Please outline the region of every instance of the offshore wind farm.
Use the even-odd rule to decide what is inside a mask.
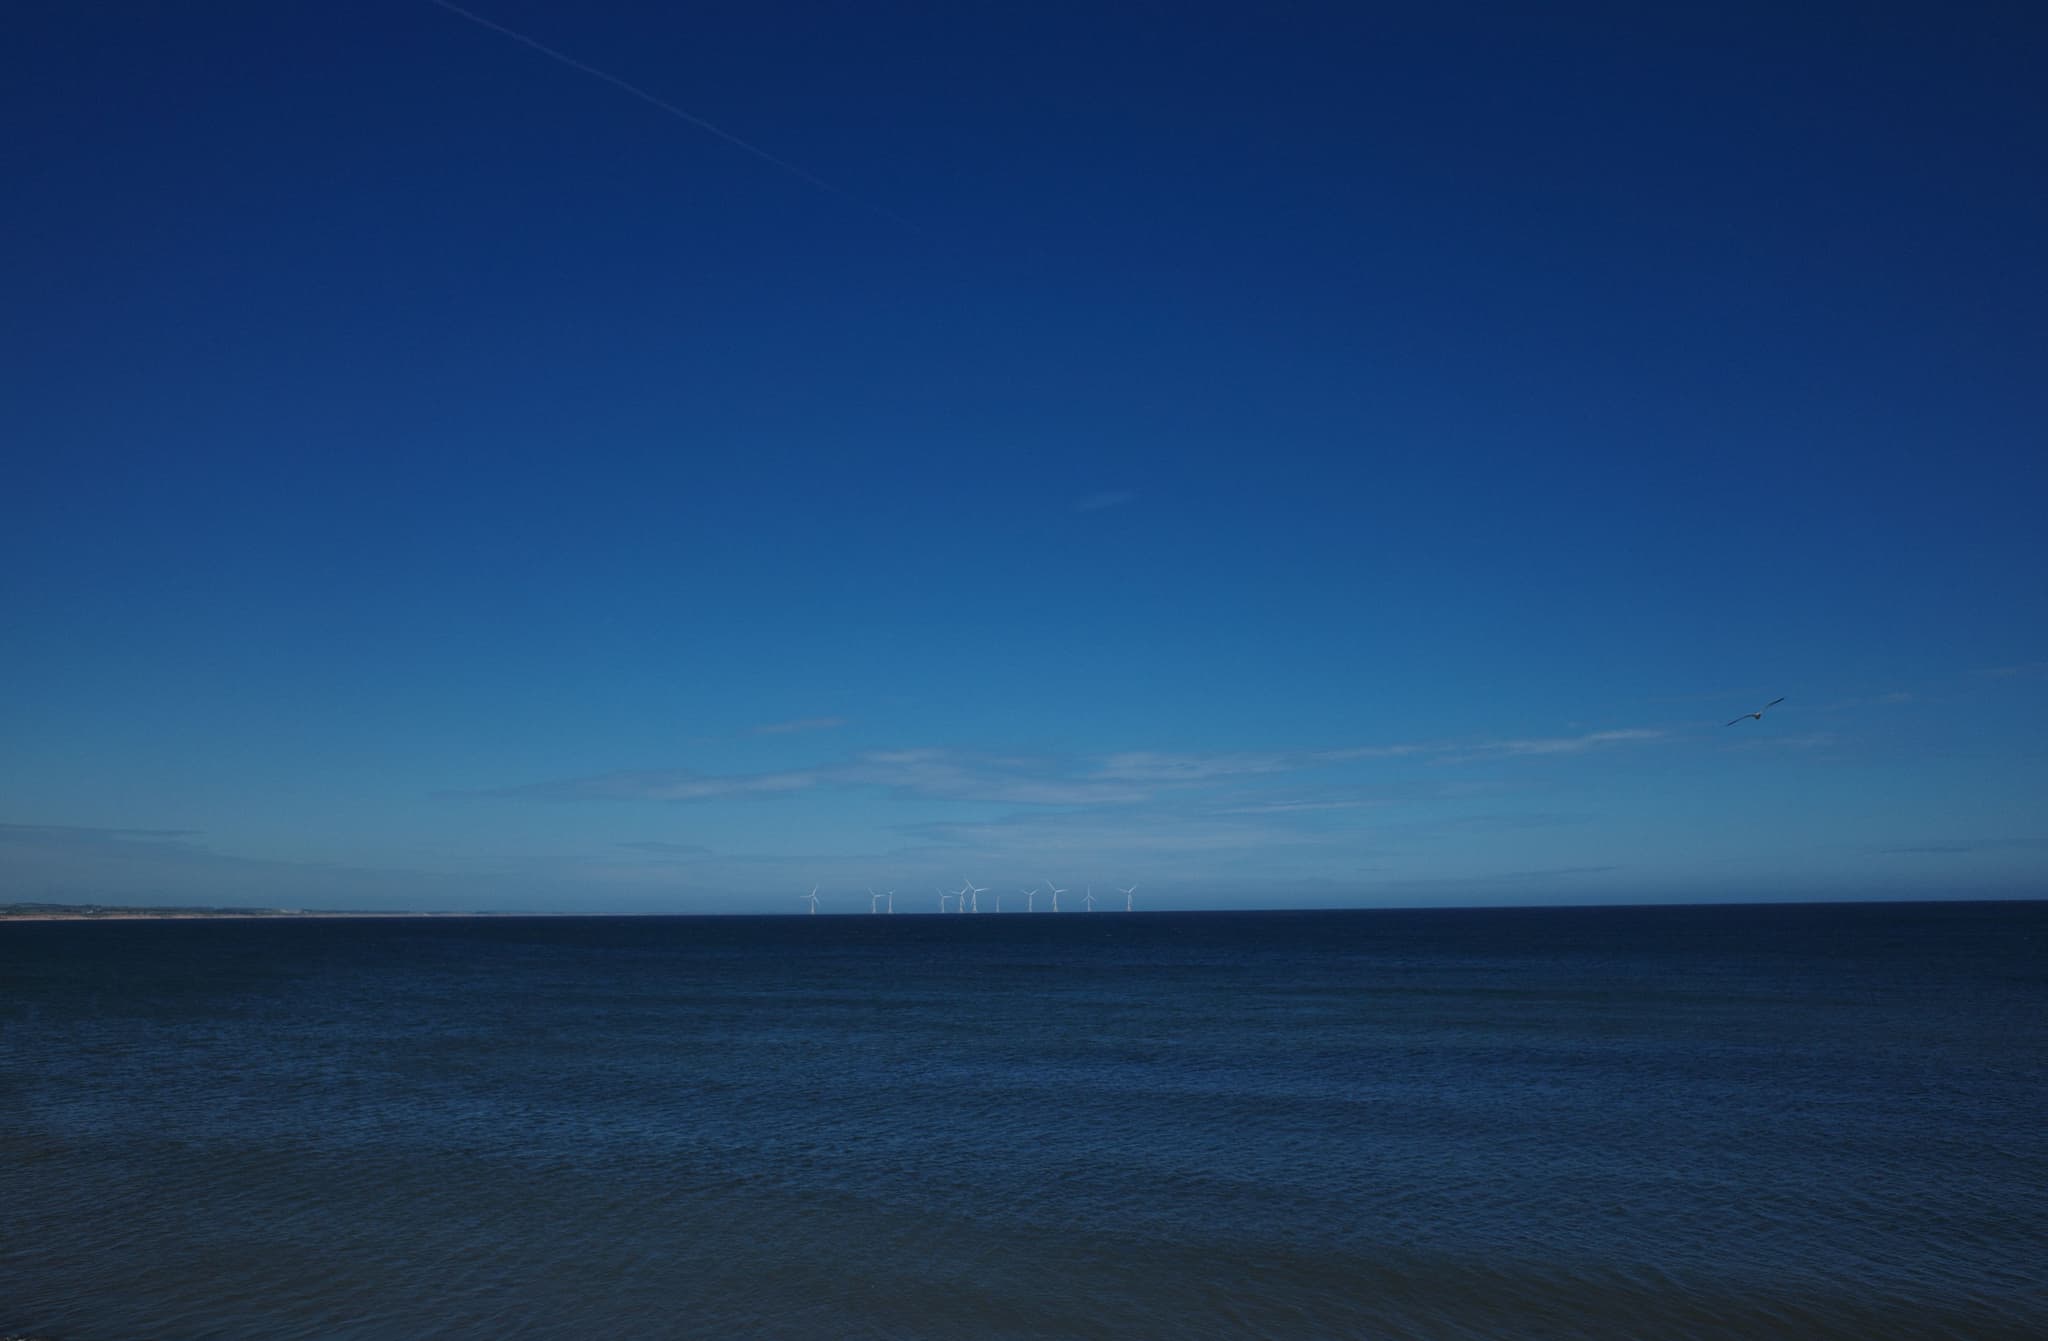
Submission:
[[[964,881],[961,890],[950,893],[942,889],[937,891],[939,899],[937,910],[939,914],[982,913],[978,895],[991,892],[990,888]],[[868,915],[894,914],[893,889],[885,895],[867,887],[868,904],[865,911]],[[816,885],[799,899],[806,904],[805,912],[815,914],[825,905],[833,902],[833,896],[828,894],[821,900]],[[1042,886],[1018,890],[1026,901],[1023,912],[1034,912],[1036,895]],[[1136,912],[1134,900],[1136,886],[1118,889],[1125,897],[1123,912]],[[1054,897],[1049,912],[1058,912],[1057,894],[1066,891],[1053,888],[1048,880],[1043,887],[1051,891]],[[998,891],[989,912],[993,914],[1003,913],[1001,895]],[[1085,902],[1085,911],[1095,912],[1091,885]],[[857,906],[833,911],[858,912]]]

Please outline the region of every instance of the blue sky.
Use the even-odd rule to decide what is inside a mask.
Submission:
[[[465,7],[587,68],[581,70],[430,0],[352,6],[52,7],[22,17],[0,65],[7,183],[0,521],[0,898],[616,911],[788,911],[814,882],[830,910],[865,909],[868,884],[921,909],[935,885],[1130,884],[1154,907],[2032,895],[2048,884],[2048,94],[2048,19],[2027,5],[1899,15],[1820,5],[1647,14],[1630,7],[823,6],[492,3]],[[1762,722],[1722,723],[1784,694]]]

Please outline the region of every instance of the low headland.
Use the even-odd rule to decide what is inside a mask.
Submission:
[[[489,912],[459,911],[297,909],[280,908],[219,906],[134,906],[37,902],[0,903],[0,921],[154,920],[211,919],[322,919],[487,917],[506,915]]]

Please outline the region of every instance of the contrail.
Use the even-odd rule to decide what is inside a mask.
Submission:
[[[575,70],[602,81],[789,174],[818,189],[847,200],[915,232],[922,232],[916,225],[886,209],[853,194],[617,76],[590,65],[447,0],[429,0],[436,6],[521,44]]]

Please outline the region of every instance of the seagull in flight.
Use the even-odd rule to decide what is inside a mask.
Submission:
[[[1739,716],[1723,725],[1733,725],[1741,721],[1754,719],[1760,721],[1769,709],[1787,700],[1782,696],[1766,704],[1763,708],[1751,713]]]

